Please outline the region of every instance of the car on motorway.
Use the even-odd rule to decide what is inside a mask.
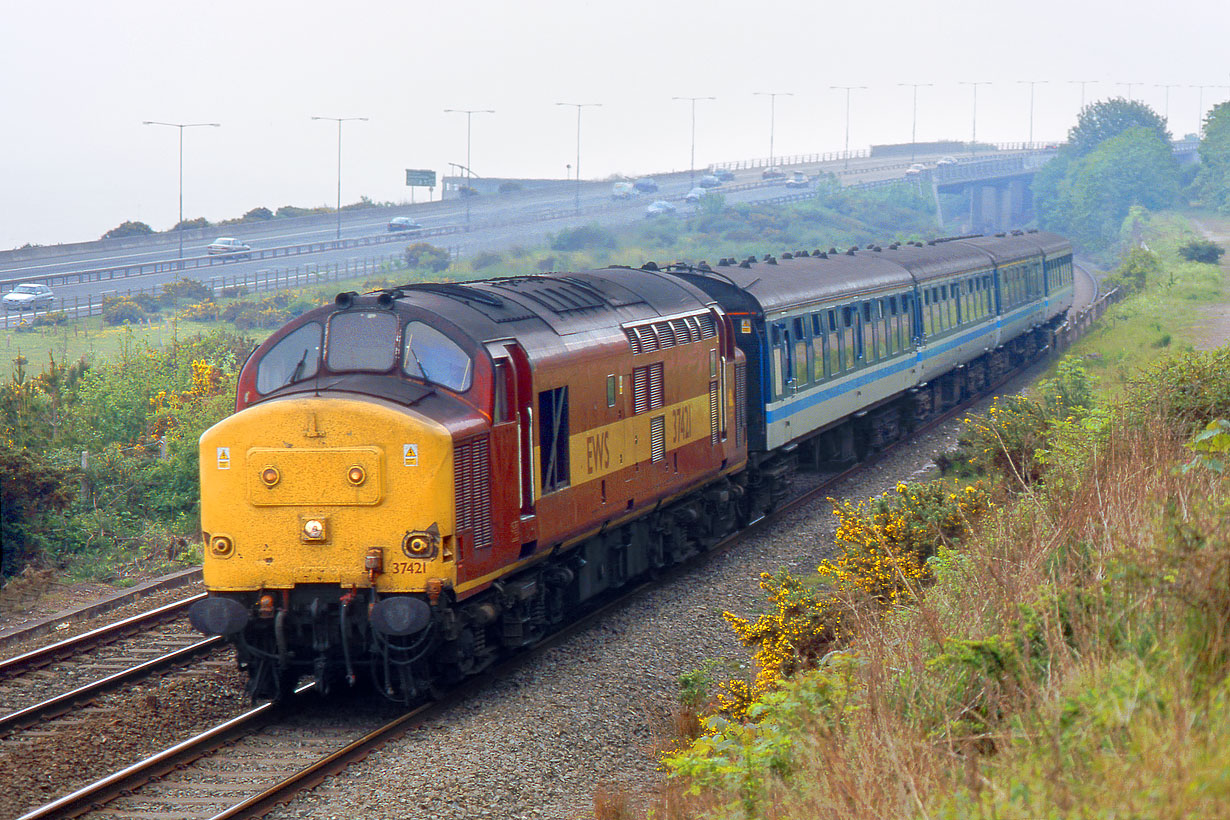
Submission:
[[[905,176],[909,176],[911,177],[920,175],[922,172],[926,170],[926,166],[921,163],[913,163],[905,172]]]
[[[650,204],[646,209],[646,217],[649,218],[660,216],[669,216],[677,213],[677,207],[673,204],[664,200],[657,200]]]
[[[957,164],[957,160],[951,156],[944,156],[939,159],[936,163],[937,167],[949,166]]]
[[[771,166],[762,171],[762,179],[768,180],[786,178],[786,172],[780,168],[773,166]]]
[[[422,229],[422,225],[411,217],[403,216],[394,217],[388,222],[387,229],[388,232],[395,232],[418,231]]]
[[[689,203],[696,203],[708,193],[707,189],[698,186],[690,190],[685,197],[685,201]]]
[[[54,301],[54,294],[48,286],[41,284],[23,283],[18,285],[2,299],[5,310],[22,310],[43,308],[50,309]]]
[[[795,172],[792,177],[785,182],[785,188],[792,189],[807,188],[811,182],[806,175],[800,172]]]
[[[615,182],[612,187],[611,195],[613,199],[629,199],[635,197],[637,192],[633,184],[629,182]]]
[[[714,172],[713,176],[722,182],[734,181],[735,175],[730,169],[719,169]]]
[[[656,192],[660,189],[658,184],[653,178],[641,178],[636,180],[633,184],[634,189],[639,192],[648,193]]]
[[[208,255],[230,255],[239,258],[250,258],[251,254],[251,246],[243,242],[239,239],[230,237],[220,237],[206,247]]]
[[[700,188],[715,188],[721,186],[723,180],[716,174],[711,175],[706,175],[701,178],[698,184]],[[733,173],[729,176],[733,179]]]

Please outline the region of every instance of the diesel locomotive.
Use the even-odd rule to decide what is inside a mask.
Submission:
[[[197,630],[233,641],[254,698],[280,698],[307,674],[323,689],[367,679],[391,699],[410,700],[448,685],[531,643],[613,589],[700,552],[780,503],[793,468],[853,462],[1042,353],[1072,300],[1071,246],[1059,235],[1018,233],[811,252],[694,265],[626,267],[453,283],[414,284],[362,295],[350,293],[285,325],[254,351],[240,373],[235,412],[200,438],[201,514],[207,596],[189,612]]]

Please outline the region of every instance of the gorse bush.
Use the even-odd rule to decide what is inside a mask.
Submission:
[[[837,555],[818,566],[816,580],[805,582],[783,571],[776,574],[762,573],[760,584],[766,595],[769,610],[752,622],[729,612],[724,615],[743,645],[754,649],[754,681],[732,680],[722,685],[718,699],[725,714],[743,716],[753,701],[799,671],[813,668],[826,653],[847,643],[854,635],[855,613],[882,612],[918,594],[930,577],[928,561],[941,550],[959,545],[976,519],[991,506],[986,490],[975,484],[956,491],[947,481],[936,481],[917,484],[899,484],[894,492],[858,504],[834,502],[839,524],[836,535]]]

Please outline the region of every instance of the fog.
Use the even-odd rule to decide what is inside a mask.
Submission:
[[[222,127],[184,129],[183,216],[221,220],[257,207],[333,205],[337,186],[337,125],[310,117],[368,117],[343,127],[342,200],[410,201],[405,168],[433,169],[441,176],[466,158],[466,117],[443,109],[495,109],[495,114],[474,114],[470,150],[476,175],[565,178],[577,161],[576,109],[555,103],[601,103],[582,113],[581,174],[587,179],[688,169],[691,107],[673,96],[715,96],[696,105],[696,164],[768,156],[771,102],[754,92],[779,92],[773,129],[777,155],[843,149],[846,97],[832,85],[867,85],[851,95],[850,148],[910,140],[912,90],[898,83],[932,83],[918,90],[917,139],[969,139],[974,121],[970,81],[991,82],[978,88],[977,131],[980,141],[1026,141],[1030,117],[1028,80],[1035,80],[1034,140],[1060,141],[1077,116],[1084,79],[1086,100],[1130,95],[1164,113],[1168,83],[1171,130],[1177,137],[1197,130],[1200,111],[1229,96],[1230,64],[1224,59],[1230,4],[1209,0],[1176,5],[1172,14],[1138,0],[1114,5],[1078,0],[1024,4],[867,2],[845,6],[792,0],[740,3],[689,0],[600,2],[323,2],[41,2],[8,0],[0,33],[0,191],[0,248],[90,240],[125,220],[141,220],[162,231],[178,219],[178,132],[141,122],[219,122]]]

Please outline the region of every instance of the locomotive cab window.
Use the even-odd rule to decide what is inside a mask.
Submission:
[[[396,316],[387,311],[350,311],[334,314],[330,320],[328,329],[326,359],[329,369],[337,372],[356,371],[368,371],[381,372],[389,370],[395,364],[397,324]]]
[[[405,327],[403,337],[403,352],[402,363],[403,371],[409,376],[438,384],[455,391],[461,392],[469,389],[473,370],[471,357],[454,341],[437,329],[420,321],[410,321]]]
[[[292,332],[280,341],[262,358],[257,371],[256,388],[262,395],[295,382],[315,376],[319,369],[323,328],[318,322],[310,322]]]

